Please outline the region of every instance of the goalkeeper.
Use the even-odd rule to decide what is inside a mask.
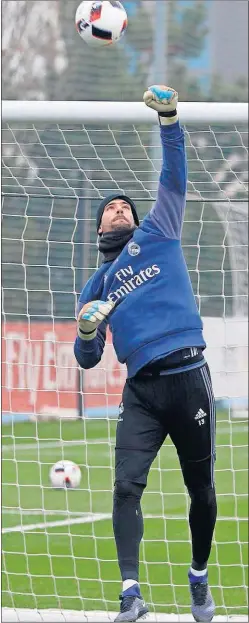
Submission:
[[[140,504],[150,467],[168,434],[176,447],[184,480],[191,500],[189,518],[192,541],[192,558],[188,574],[192,613],[196,621],[211,621],[214,615],[214,604],[208,584],[207,564],[210,552],[217,511],[214,480],[215,438],[215,405],[208,366],[203,355],[206,344],[203,337],[201,320],[196,304],[181,246],[181,233],[185,205],[187,173],[183,131],[178,121],[177,106],[177,94],[173,89],[162,86],[152,86],[144,95],[144,103],[158,112],[163,158],[156,203],[140,225],[135,205],[129,197],[118,193],[103,199],[97,212],[97,231],[99,235],[99,249],[103,255],[103,263],[83,289],[78,303],[77,332],[74,349],[76,359],[82,368],[92,368],[100,361],[105,342],[107,324],[109,324],[118,360],[127,365],[127,379],[124,388],[116,434],[115,477],[113,512],[113,526],[123,587],[119,614],[116,621],[136,621],[149,611],[140,594],[139,579],[139,548],[143,533],[143,518]]]

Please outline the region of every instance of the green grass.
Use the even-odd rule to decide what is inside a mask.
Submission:
[[[3,426],[2,433],[3,454],[2,471],[3,528],[13,530],[3,534],[2,547],[3,556],[2,605],[10,607],[117,610],[120,580],[110,518],[95,522],[50,526],[51,522],[70,519],[89,513],[111,513],[113,478],[115,421],[99,420],[78,421],[26,422]],[[186,518],[188,503],[174,447],[167,440],[151,469],[148,486],[143,498],[143,510],[145,517],[144,541],[141,548],[141,567],[140,578],[144,597],[156,612],[189,612],[189,596],[187,586],[187,571],[191,557],[188,523]],[[218,516],[209,569],[210,582],[217,606],[217,614],[246,613],[247,523],[247,444],[246,423],[229,423],[226,414],[220,414],[217,429],[216,483],[218,496]],[[61,458],[73,460],[80,465],[82,472],[81,487],[77,490],[55,491],[50,486],[48,476],[51,465]],[[13,531],[20,524],[32,526],[27,531]],[[46,525],[37,529],[31,525],[39,523]]]

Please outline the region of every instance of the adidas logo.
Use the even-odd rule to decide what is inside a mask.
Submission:
[[[194,419],[198,421],[198,420],[203,418],[207,416],[207,414],[200,408],[194,418]]]

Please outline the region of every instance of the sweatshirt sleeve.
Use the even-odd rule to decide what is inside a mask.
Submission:
[[[96,337],[91,340],[83,340],[78,336],[76,337],[74,345],[74,353],[77,361],[81,368],[88,369],[95,367],[102,357],[106,339],[107,319],[98,326]],[[80,311],[85,304],[93,300],[96,300],[101,297],[95,292],[94,283],[94,276],[87,283],[83,289],[80,296],[77,307],[77,318]]]
[[[145,228],[147,223],[149,228],[154,227],[160,230],[162,234],[171,239],[180,239],[181,235],[186,199],[187,175],[187,165],[185,149],[184,133],[178,121],[170,126],[160,126],[160,130],[163,162],[158,187],[157,199],[155,204],[148,215],[144,220]]]

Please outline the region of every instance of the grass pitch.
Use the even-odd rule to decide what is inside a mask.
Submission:
[[[3,531],[2,552],[3,556],[2,605],[19,608],[49,608],[95,610],[118,610],[118,595],[121,588],[111,523],[115,431],[116,422],[112,420],[61,421],[47,422],[27,422],[4,425],[2,431],[2,481]],[[141,569],[140,576],[142,592],[152,611],[170,613],[189,613],[189,596],[187,584],[187,572],[191,557],[190,538],[187,520],[188,500],[179,468],[176,451],[168,439],[152,467],[142,504],[145,517],[144,540],[141,547]],[[209,568],[209,579],[217,606],[217,614],[245,614],[247,610],[246,572],[248,535],[247,530],[247,427],[245,422],[229,422],[227,414],[219,413],[217,425],[216,485],[218,496],[218,518]],[[51,465],[61,458],[73,460],[81,466],[82,480],[79,490],[52,490],[48,476]],[[92,521],[92,513],[104,515],[99,521]]]

